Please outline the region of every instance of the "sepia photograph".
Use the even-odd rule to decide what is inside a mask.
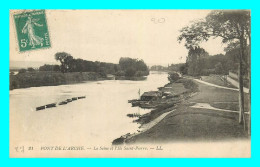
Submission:
[[[10,157],[64,157],[68,158],[79,157],[147,158],[166,157],[170,158],[213,157],[233,158],[240,157],[251,158],[251,10],[90,10],[30,10],[9,10],[9,17],[9,58],[9,147]]]

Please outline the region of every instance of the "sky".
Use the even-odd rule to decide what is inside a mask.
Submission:
[[[188,52],[183,43],[180,44],[176,39],[180,34],[179,30],[183,27],[190,24],[192,21],[203,18],[211,11],[208,10],[46,10],[46,15],[52,48],[46,49],[41,49],[19,53],[13,21],[10,20],[10,63],[14,61],[26,62],[27,64],[34,63],[57,63],[54,57],[55,53],[63,51],[69,53],[75,58],[81,58],[86,60],[108,62],[115,63],[119,62],[120,57],[128,57],[142,59],[149,65],[165,65],[185,62],[186,58]],[[224,53],[222,44],[220,39],[211,39],[206,43],[202,43],[202,47],[211,55]],[[13,19],[11,15],[10,19]]]

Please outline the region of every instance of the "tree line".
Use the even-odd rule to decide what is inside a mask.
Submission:
[[[194,47],[196,48],[190,48],[188,54],[186,61],[186,63],[181,65],[179,69],[180,72],[184,75],[198,76],[205,75],[213,74],[224,75],[228,75],[229,71],[231,71],[237,74],[239,59],[237,55],[239,54],[239,50],[238,48],[234,48],[229,50],[224,54],[218,54],[210,56],[204,49],[199,47]],[[245,78],[247,77],[248,71],[248,59],[244,59],[243,62],[243,68],[242,73]]]
[[[96,61],[95,62],[81,59],[80,58],[76,59],[72,57],[69,53],[63,52],[59,52],[55,54],[55,59],[60,62],[59,70],[64,73],[71,72],[93,72],[108,73],[113,74],[117,72],[118,70],[118,64],[108,63]]]
[[[135,77],[145,76],[149,75],[149,71],[148,67],[144,62],[143,60],[135,59],[127,57],[121,57],[118,64],[95,61],[96,62],[80,59],[81,58],[76,59],[72,57],[69,53],[63,52],[59,52],[55,54],[55,60],[59,61],[61,65],[57,65],[43,64],[45,65],[39,67],[39,71],[43,71],[60,72],[64,73],[77,72],[96,72],[104,75],[109,74],[113,74],[117,76]],[[36,70],[32,68],[27,68],[29,69],[20,69],[19,73],[32,72],[36,71]]]
[[[120,76],[119,79],[122,78],[141,77],[149,75],[149,71],[147,66],[143,60],[135,59],[124,57],[120,58],[119,64],[108,63],[95,61],[96,62],[79,59],[75,59],[69,54],[65,52],[59,52],[55,54],[55,59],[60,62],[60,65],[55,65],[45,64],[37,69],[31,68],[24,69],[20,69],[16,76],[14,72],[10,72],[10,89],[24,88],[28,87],[37,86],[44,86],[65,84],[72,83],[77,83],[83,81],[95,80],[102,79],[106,79],[108,74],[113,74],[117,76]]]

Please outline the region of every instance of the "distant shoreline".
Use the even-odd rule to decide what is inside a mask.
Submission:
[[[135,77],[137,76],[132,77],[120,76],[115,76],[115,80],[126,80],[139,81],[146,80],[147,78],[147,76],[143,76]]]
[[[9,90],[34,87],[50,86],[54,86],[70,84],[81,83],[85,81],[94,81],[105,80],[109,80],[110,78],[100,73],[92,72],[72,72],[68,73],[56,72],[34,71],[36,72],[28,72],[15,75],[10,75],[9,88]]]
[[[147,76],[136,76],[130,77],[122,76],[118,76],[96,72],[72,72],[64,73],[60,72],[44,71],[35,71],[31,72],[21,73],[16,74],[12,74],[10,75],[9,86],[9,90],[27,88],[34,87],[51,86],[55,86],[73,84],[82,83],[86,81],[91,81],[110,80],[127,80],[138,81],[142,81],[147,79]]]

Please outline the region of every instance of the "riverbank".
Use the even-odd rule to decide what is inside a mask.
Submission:
[[[147,79],[147,76],[135,76],[131,77],[121,76],[115,76],[115,80],[127,80],[138,81],[142,81]]]
[[[238,105],[238,91],[230,90],[214,87],[198,82],[195,83],[198,85],[198,92],[193,96],[184,100],[178,105],[170,110],[171,112],[153,126],[145,130],[141,133],[136,134],[132,136],[127,137],[124,142],[128,144],[141,143],[166,143],[170,142],[199,141],[215,141],[246,140],[250,140],[250,136],[248,136],[247,131],[247,124],[245,127],[241,124],[238,123],[238,111],[232,111],[236,108],[230,108],[230,104],[231,106]],[[248,116],[246,113],[245,117],[247,122]],[[208,105],[201,106],[199,106],[203,104],[207,104]],[[140,127],[147,125],[145,124]]]
[[[28,72],[22,73],[15,75],[10,75],[10,82],[9,80],[10,86],[10,90],[14,89],[25,88],[33,87],[48,86],[54,86],[66,84],[71,84],[78,83],[86,81],[91,81],[104,80],[109,79],[105,74],[93,72],[77,72],[63,73],[59,72],[39,71],[35,71],[33,72]]]
[[[161,99],[152,102],[151,104],[157,107],[151,111],[152,112],[143,115],[138,118],[135,122],[139,123],[142,125],[148,123],[153,120],[160,116],[162,114],[166,112],[168,112],[176,108],[177,104],[181,103],[184,100],[190,97],[195,93],[198,91],[198,87],[192,80],[183,78],[178,80],[175,82],[166,84],[164,87],[157,88],[165,95],[167,95]]]
[[[137,120],[133,121],[141,125],[140,128],[139,132],[141,132],[142,133],[150,128],[155,125],[168,114],[173,110],[177,108],[179,104],[183,102],[184,100],[189,98],[193,96],[198,91],[198,87],[196,83],[190,79],[186,79],[182,78],[172,83],[169,83],[163,86],[158,88],[158,91],[162,92],[163,96],[164,95],[161,99],[150,101],[151,105],[156,107],[153,110],[147,114],[141,115]],[[139,133],[135,134],[131,134],[127,133],[129,134],[124,135],[119,138],[116,139],[111,143],[116,144],[121,144],[126,143]]]
[[[187,81],[195,83],[196,86],[189,86],[187,96],[181,99],[180,102],[160,108],[153,110],[149,113],[142,116],[135,121],[141,124],[139,128],[139,133],[131,134],[127,134],[113,141],[113,144],[120,144],[125,143],[125,144],[148,143],[163,143],[183,141],[222,141],[240,139],[246,140],[250,139],[247,133],[247,125],[244,126],[238,123],[238,91],[230,89],[226,89],[219,87],[214,87],[197,81],[190,78],[185,78],[186,82],[181,81],[183,85],[187,85]],[[170,89],[175,92],[181,89],[177,86],[179,81],[175,82]],[[249,115],[245,112],[245,119],[247,123]],[[245,100],[245,107],[248,102],[249,101]]]

